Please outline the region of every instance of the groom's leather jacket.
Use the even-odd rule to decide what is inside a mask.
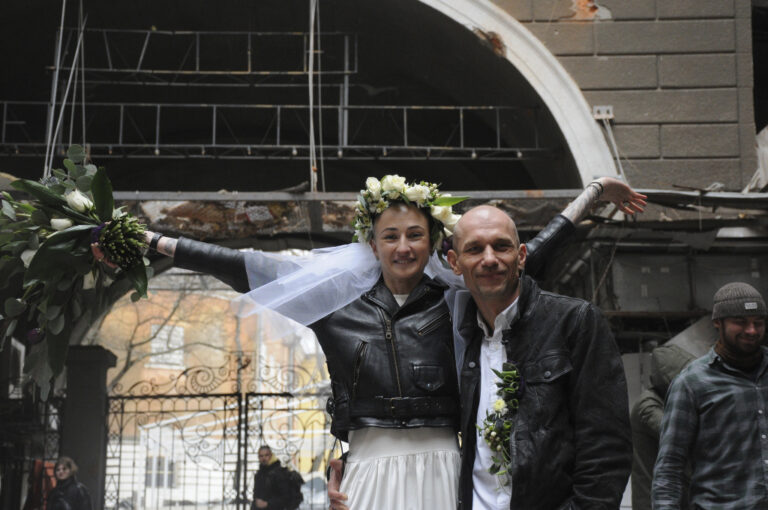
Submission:
[[[631,467],[632,453],[626,382],[619,352],[608,325],[595,306],[585,301],[542,291],[531,277],[522,276],[518,318],[502,333],[508,361],[514,362],[521,372],[523,391],[514,419],[510,445],[511,461],[511,508],[524,510],[597,509],[618,509]],[[469,339],[460,376],[462,406],[461,429],[463,439],[460,490],[460,509],[469,510],[472,504],[472,475],[478,434],[475,427],[480,379],[479,356],[483,335],[477,323],[476,304],[470,301],[459,327],[464,338]]]
[[[454,361],[452,329],[448,309],[443,298],[444,286],[425,275],[401,308],[381,279],[373,288],[351,303],[310,326],[315,333],[327,358],[333,393],[332,410],[333,420],[332,433],[346,441],[347,431],[367,427],[398,428],[429,427],[457,427],[459,412],[457,373],[453,369]]]

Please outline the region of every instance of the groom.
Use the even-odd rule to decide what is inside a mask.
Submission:
[[[521,274],[526,258],[526,246],[520,244],[514,222],[501,210],[481,205],[467,212],[457,224],[454,234],[454,248],[446,256],[454,272],[462,277],[472,297],[461,317],[454,316],[461,336],[468,341],[461,369],[461,405],[462,460],[459,501],[460,509],[520,509],[618,508],[630,472],[632,456],[626,382],[619,352],[607,324],[596,307],[585,301],[541,291],[533,279]],[[481,425],[497,396],[497,377],[491,369],[501,370],[503,362],[513,362],[521,373],[523,388],[518,410],[511,418],[513,426],[510,452],[509,479],[490,474],[493,454],[475,425]]]

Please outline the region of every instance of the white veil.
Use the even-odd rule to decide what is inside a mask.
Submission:
[[[246,268],[250,285],[253,290],[236,298],[232,305],[234,312],[241,317],[256,315],[270,320],[270,336],[274,339],[280,339],[296,331],[298,324],[307,326],[352,302],[374,286],[381,274],[381,267],[368,244],[351,243],[335,247],[312,250],[307,256],[295,256],[261,252],[249,252],[245,254]],[[456,316],[455,306],[463,299],[457,300],[457,292],[465,290],[463,279],[455,274],[433,253],[425,269],[425,274],[448,285],[445,295],[452,317]],[[459,340],[454,326],[454,338]]]

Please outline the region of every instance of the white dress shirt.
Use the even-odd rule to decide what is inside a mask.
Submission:
[[[510,327],[517,317],[517,298],[513,303],[496,317],[493,332],[489,330],[479,311],[477,315],[477,321],[484,334],[480,354],[480,368],[481,376],[476,424],[482,427],[487,412],[492,409],[493,404],[498,398],[496,385],[498,378],[491,369],[501,371],[503,363],[507,361],[506,351],[502,343],[502,332]],[[475,457],[473,468],[473,496],[472,509],[477,510],[509,510],[511,495],[510,487],[501,485],[499,476],[490,474],[489,469],[492,465],[492,453],[480,430],[476,430],[477,435]]]

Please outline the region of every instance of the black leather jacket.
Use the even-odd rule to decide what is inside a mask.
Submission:
[[[443,298],[445,287],[425,275],[401,308],[381,279],[372,289],[348,305],[311,325],[327,358],[333,393],[333,433],[346,441],[347,431],[365,427],[406,428],[419,427],[458,427],[458,384],[454,364],[452,328],[448,309]]]
[[[503,335],[508,360],[515,362],[521,371],[524,389],[514,421],[510,448],[512,459],[511,508],[523,510],[598,509],[618,509],[631,468],[632,450],[625,375],[619,352],[607,323],[595,306],[585,301],[542,291],[531,277],[522,276],[518,318]],[[472,472],[478,435],[475,428],[480,377],[479,357],[483,334],[477,324],[475,303],[471,301],[459,327],[465,338],[471,338],[465,354],[460,380],[462,400],[461,430],[463,439],[460,490],[460,508],[466,510],[472,506]]]
[[[50,510],[92,510],[92,504],[90,495],[87,489],[83,484],[78,482],[74,475],[73,475],[63,481],[58,481],[56,487],[52,489],[48,496],[48,501],[47,508]]]

